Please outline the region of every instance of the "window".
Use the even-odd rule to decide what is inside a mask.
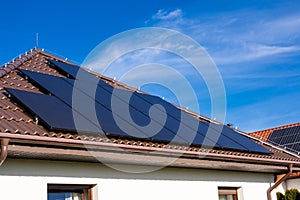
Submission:
[[[237,190],[240,188],[232,187],[218,187],[219,200],[238,200],[238,194]]]
[[[89,185],[69,184],[48,184],[48,200],[92,200],[92,188],[95,186],[93,185]]]

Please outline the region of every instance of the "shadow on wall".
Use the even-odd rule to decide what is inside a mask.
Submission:
[[[273,174],[267,174],[247,172],[239,172],[215,170],[193,169],[170,167],[147,173],[129,173],[121,172],[99,163],[68,162],[60,161],[33,160],[13,159],[7,159],[5,163],[1,167],[1,175],[18,176],[45,176],[51,177],[55,176],[68,177],[103,178],[118,179],[130,179],[153,180],[177,180],[200,181],[213,181],[236,182],[266,182],[273,183]],[[132,170],[140,168],[146,168],[145,166],[119,165],[118,168],[124,168],[122,169],[130,168]]]

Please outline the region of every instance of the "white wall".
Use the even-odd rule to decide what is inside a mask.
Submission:
[[[54,183],[83,184],[97,184],[95,192],[99,200],[114,200],[125,199],[142,200],[165,199],[180,200],[188,198],[211,200],[218,200],[218,186],[227,186],[242,187],[240,194],[244,200],[266,200],[266,192],[273,180],[273,175],[269,174],[222,171],[217,171],[194,169],[167,168],[152,172],[143,174],[136,173],[126,173],[115,170],[100,164],[45,161],[23,160],[17,160],[7,159],[4,164],[0,167],[0,193],[1,199],[32,200],[38,199],[43,200],[47,200],[47,183]]]
[[[287,188],[290,189],[294,188],[298,189],[299,192],[300,190],[300,178],[293,178],[295,179],[290,179],[286,181]]]

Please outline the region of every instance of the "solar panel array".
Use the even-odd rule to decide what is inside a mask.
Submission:
[[[282,147],[286,148],[291,151],[298,153],[300,152],[300,126],[293,126],[295,127],[291,127],[278,130],[274,130],[270,135],[268,139],[269,142]]]
[[[242,151],[270,154],[271,152],[244,136],[226,126],[200,121],[187,113],[179,109],[173,105],[158,97],[146,94],[115,88],[93,75],[84,70],[80,67],[53,60],[49,60],[50,65],[69,78],[64,78],[20,69],[19,71],[42,91],[46,94],[40,94],[12,89],[6,88],[7,92],[17,101],[27,109],[51,130],[56,130],[92,134],[97,134],[122,138],[135,138],[157,142],[173,143],[177,144],[186,145],[203,146],[222,149],[230,149]]]

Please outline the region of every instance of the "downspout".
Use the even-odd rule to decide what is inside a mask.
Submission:
[[[290,164],[289,167],[289,172],[285,175],[276,181],[274,185],[270,187],[267,191],[267,198],[268,200],[272,200],[271,196],[271,192],[283,182],[292,174],[293,170],[293,164]]]
[[[5,138],[3,139],[1,139],[1,147],[0,162],[0,166],[2,165],[6,158],[8,153],[8,149],[9,139]]]

